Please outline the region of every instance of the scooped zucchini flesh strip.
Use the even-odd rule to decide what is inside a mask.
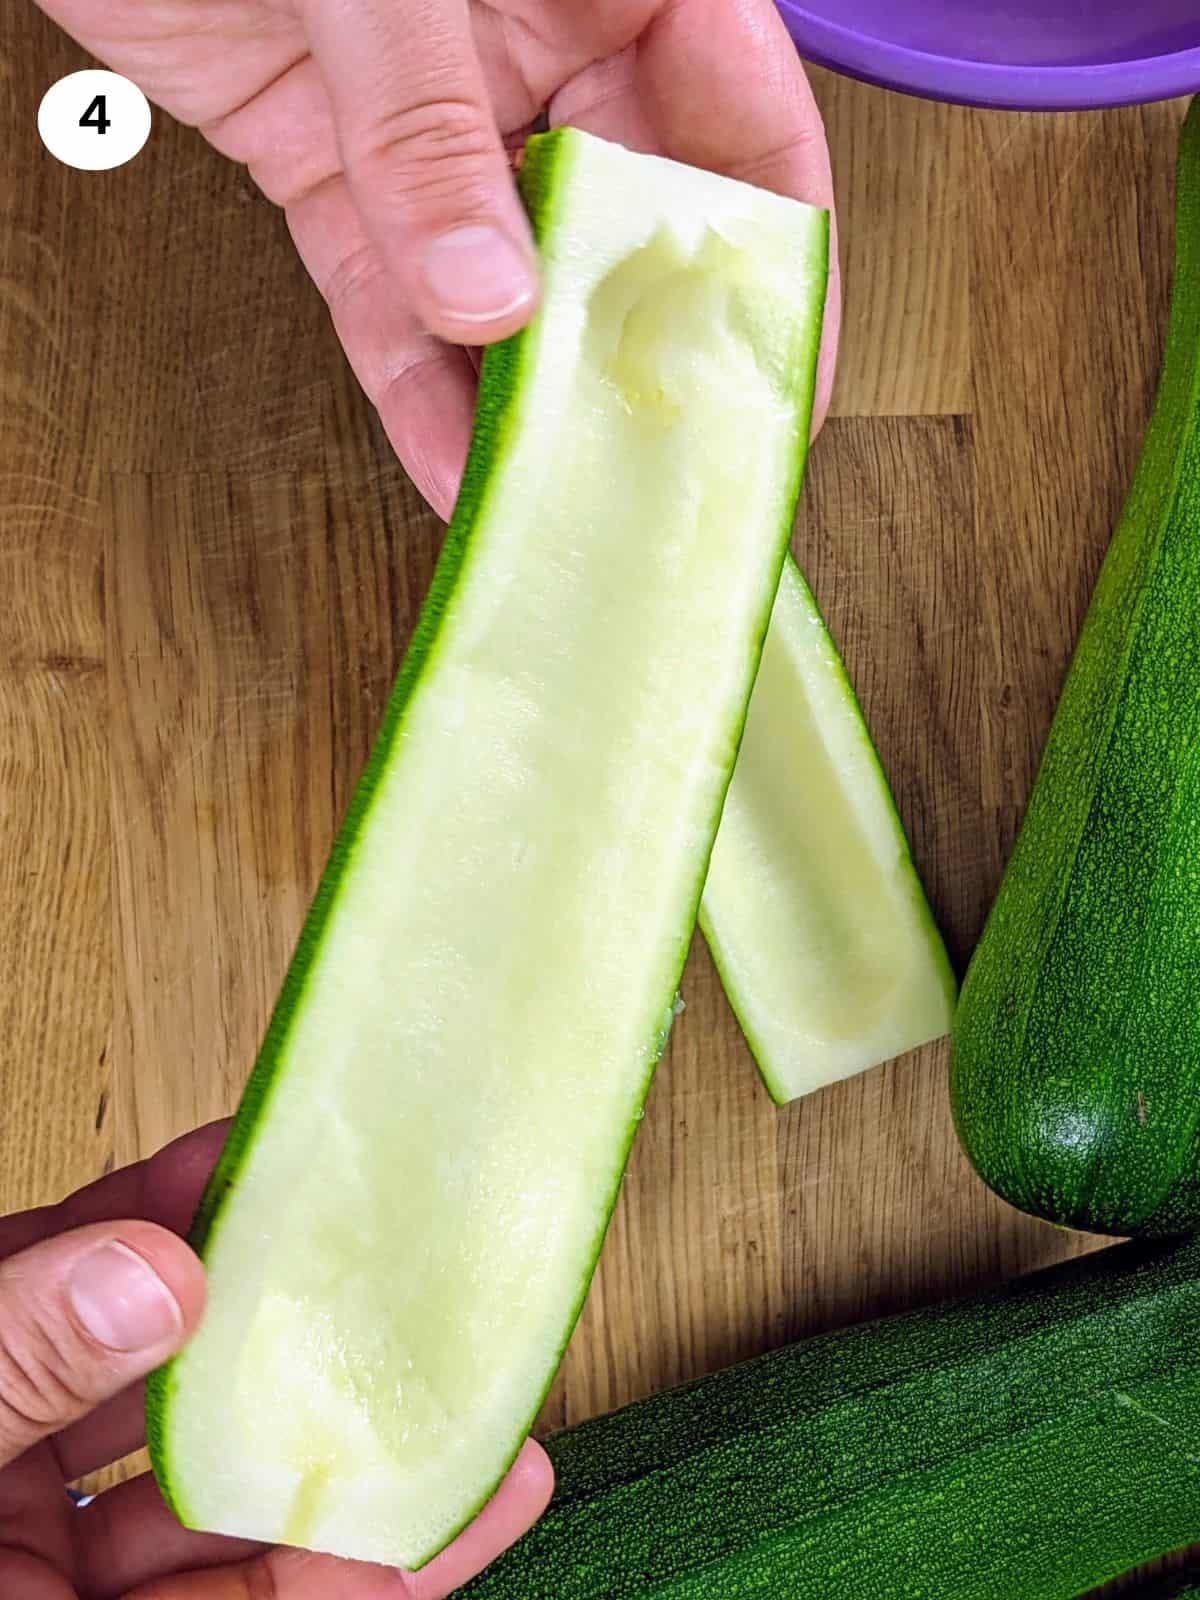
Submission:
[[[950,1031],[956,990],[953,972],[912,860],[908,843],[849,679],[810,590],[794,561],[784,569],[704,891],[700,921],[725,987],[770,1094],[781,1104],[915,1048]]]
[[[531,141],[521,180],[545,262],[543,306],[529,330],[487,354],[468,470],[447,543],[373,755],[316,898],[254,1073],[193,1231],[209,1272],[209,1305],[199,1336],[152,1382],[147,1416],[154,1464],[167,1497],[188,1525],[406,1566],[425,1563],[483,1506],[516,1454],[549,1384],[583,1299],[672,1008],[786,546],[806,450],[826,272],[828,218],[824,212],[565,130]]]

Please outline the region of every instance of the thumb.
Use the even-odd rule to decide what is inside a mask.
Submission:
[[[538,293],[531,234],[516,192],[474,44],[468,0],[339,0],[302,0],[306,32],[331,102],[347,180],[374,253],[365,273],[380,269],[397,281],[405,304],[430,333],[459,344],[483,345],[514,332],[530,318]]]
[[[48,1240],[0,1262],[0,1469],[38,1442],[78,1420],[162,1363],[184,1343],[199,1321],[205,1294],[203,1267],[185,1243],[169,1231],[144,1221],[92,1225]]]

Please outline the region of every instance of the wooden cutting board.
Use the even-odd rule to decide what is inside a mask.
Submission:
[[[34,128],[42,89],[85,59],[24,0],[0,0],[0,88],[6,158],[0,173],[0,1168],[0,1211],[46,1201],[234,1106],[336,825],[368,749],[436,557],[442,530],[409,486],[356,387],[276,212],[197,136],[160,117],[141,157],[113,174],[77,174],[44,154]],[[814,454],[794,547],[847,657],[956,963],[969,957],[1012,842],[1073,642],[1141,443],[1166,323],[1177,105],[1055,118],[980,113],[925,104],[818,74],[841,204],[846,320],[835,412]],[[577,1419],[789,1339],[992,1281],[1089,1246],[1018,1215],[987,1194],[958,1154],[945,1099],[946,1047],[934,1046],[779,1112],[767,1101],[702,946],[682,986],[686,1007],[659,1073],[592,1291],[543,1421]]]

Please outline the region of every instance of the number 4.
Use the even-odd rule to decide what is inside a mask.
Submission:
[[[106,95],[100,94],[95,96],[79,120],[79,126],[93,128],[101,135],[106,134],[111,124],[111,119],[107,116],[106,107]]]

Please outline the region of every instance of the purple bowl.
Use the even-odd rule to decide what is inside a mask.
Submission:
[[[1200,0],[808,0],[777,0],[802,56],[873,83],[940,100],[1011,109],[1062,110],[1139,103],[1200,91]]]

